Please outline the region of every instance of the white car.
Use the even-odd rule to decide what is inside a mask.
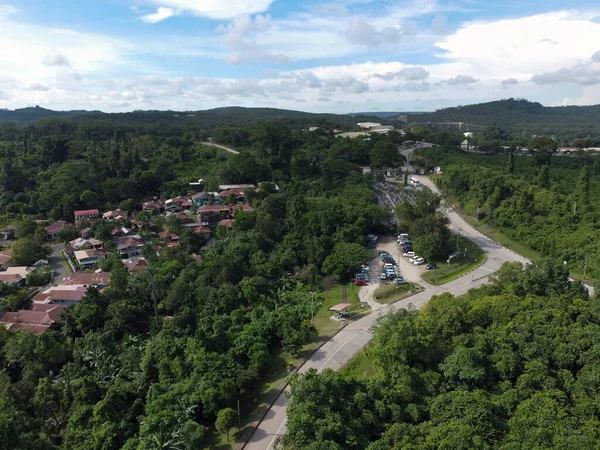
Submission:
[[[416,255],[414,251],[408,251],[410,252],[405,252],[404,251],[403,256],[406,257],[414,258]]]
[[[421,265],[425,263],[425,259],[421,257],[420,257],[413,259],[413,264],[416,265]]]
[[[387,276],[385,272],[382,272],[380,278],[382,280],[386,280],[387,278]]]
[[[419,256],[415,255],[413,255],[409,260],[410,263],[413,263],[415,260],[419,258]]]

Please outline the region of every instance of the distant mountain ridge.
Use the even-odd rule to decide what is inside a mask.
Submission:
[[[272,108],[222,107],[208,110],[188,111],[163,111],[153,110],[118,113],[107,113],[100,111],[73,110],[69,111],[55,111],[37,106],[13,110],[0,110],[0,122],[15,122],[21,124],[33,123],[45,119],[107,120],[113,121],[123,125],[146,124],[164,121],[171,123],[192,123],[202,127],[221,125],[230,125],[252,123],[269,120],[275,120],[298,121],[303,124],[312,124],[316,126],[327,121],[350,127],[358,121],[363,120],[373,120],[378,118],[371,114],[350,116],[345,114],[314,113]]]
[[[547,107],[537,102],[531,102],[524,99],[517,99],[511,98],[491,102],[446,108],[427,114],[409,115],[409,122],[428,123],[463,122],[464,126],[476,131],[492,126],[504,128],[514,134],[529,136],[534,134],[541,135],[549,135],[567,139],[594,137],[600,137],[600,105],[586,106],[571,106]]]

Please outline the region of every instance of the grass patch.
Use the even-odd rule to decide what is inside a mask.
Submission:
[[[363,349],[360,353],[353,358],[344,366],[340,369],[340,373],[345,376],[354,377],[360,379],[367,379],[374,378],[377,374],[373,361],[370,356],[368,347]]]
[[[323,291],[320,295],[322,295],[324,300],[318,311],[315,312],[314,323],[319,335],[330,333],[342,325],[341,323],[329,318],[335,314],[329,310],[330,307],[343,302],[343,285],[338,284],[327,291]],[[362,312],[365,309],[360,307],[360,301],[358,293],[360,288],[351,283],[346,286],[346,297],[345,302],[353,304],[346,310],[350,313]]]
[[[74,273],[69,262],[63,252],[61,250],[60,255],[61,259],[65,268],[65,270],[69,275],[73,275]]]
[[[389,303],[417,290],[422,289],[418,284],[408,283],[401,285],[396,286],[393,282],[382,286],[377,289],[374,294],[374,298],[378,303],[385,304]]]
[[[468,272],[476,268],[484,259],[485,255],[481,248],[471,241],[463,237],[459,237],[460,254],[463,255],[466,247],[467,252],[466,256],[462,256],[458,259],[454,259],[450,264],[443,260],[435,260],[434,262],[438,265],[437,269],[424,273],[422,279],[427,282],[434,285],[441,285],[447,283],[456,279]]]

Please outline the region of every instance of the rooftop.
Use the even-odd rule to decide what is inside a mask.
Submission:
[[[101,272],[89,273],[76,273],[72,275],[66,279],[61,283],[61,286],[76,285],[90,286],[97,285],[105,285],[109,284],[110,276],[109,272]]]
[[[77,217],[84,216],[99,215],[99,210],[97,209],[91,209],[89,210],[80,210],[74,211],[74,216]]]
[[[256,187],[254,184],[235,184],[231,185],[219,185],[219,191],[222,191],[234,189],[242,189],[240,190],[252,189]]]

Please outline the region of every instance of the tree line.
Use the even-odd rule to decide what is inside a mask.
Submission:
[[[597,299],[590,298],[579,282],[571,283],[562,261],[545,259],[523,268],[520,263],[506,263],[493,278],[493,283],[456,298],[448,293],[433,297],[421,310],[405,309],[383,318],[375,326],[373,343],[366,353],[375,373],[371,379],[351,377],[329,370],[319,373],[313,370],[302,376],[295,376],[292,382],[286,435],[283,439],[284,448],[289,449],[451,449],[531,448],[582,449],[595,448],[599,437],[600,412],[597,407],[598,340],[600,329],[600,312]]]

